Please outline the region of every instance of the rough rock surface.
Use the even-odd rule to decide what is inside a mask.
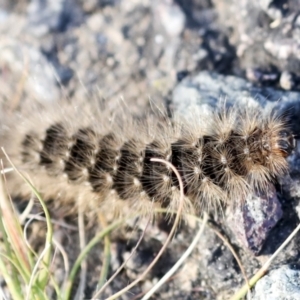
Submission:
[[[300,298],[300,287],[299,285],[300,275],[299,269],[297,265],[292,266],[286,265],[288,266],[282,266],[275,270],[270,271],[270,273],[265,276],[256,284],[254,291],[252,294],[252,300],[262,300],[266,299],[279,300],[283,299],[290,300],[296,300]]]
[[[274,85],[278,85],[282,88],[287,90],[299,88],[299,67],[300,25],[299,12],[300,8],[298,0],[281,0],[277,1],[267,0],[252,1],[244,0],[212,0],[218,13],[220,23],[227,27],[230,32],[229,35],[230,43],[235,46],[238,64],[248,79],[261,84]]]

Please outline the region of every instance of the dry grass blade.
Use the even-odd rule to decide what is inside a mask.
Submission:
[[[142,233],[139,239],[129,256],[123,263],[116,271],[111,277],[102,287],[94,296],[94,297],[91,299],[96,300],[99,296],[104,290],[114,279],[121,271],[136,251],[142,240],[145,234],[147,228],[149,224],[149,219],[148,221],[145,228]]]
[[[43,266],[49,266],[51,258],[51,252],[52,254],[51,248],[52,242],[53,230],[51,222],[50,215],[46,206],[42,198],[39,193],[29,180],[16,168],[5,151],[3,147],[1,149],[5,156],[8,161],[21,178],[26,182],[31,189],[34,194],[38,199],[42,207],[45,214],[47,226],[47,231],[46,235],[45,248],[49,251],[46,251],[42,261]],[[49,273],[47,269],[48,268],[44,268],[39,272],[39,276],[37,280],[41,286],[46,286],[47,283],[49,278]]]
[[[108,235],[107,234],[104,238],[104,258],[98,283],[97,290],[98,290],[101,289],[107,280],[108,273],[110,264],[111,256],[111,245],[110,236]],[[98,216],[100,222],[103,228],[105,228],[107,225],[106,219],[104,215],[101,213],[99,213]],[[96,290],[96,296],[98,293]]]
[[[238,264],[243,276],[246,283],[247,289],[250,290],[250,286],[249,281],[246,274],[245,270],[239,258],[234,249],[226,238],[219,232],[214,228],[211,227],[211,228],[214,232],[223,242],[228,248],[236,260]]]
[[[91,249],[105,237],[108,233],[122,225],[125,221],[129,218],[136,217],[136,215],[132,216],[129,216],[128,218],[120,219],[106,227],[93,238],[80,253],[75,262],[68,277],[68,279],[64,287],[63,292],[63,299],[70,299],[71,293],[71,292],[75,278],[82,261],[83,261],[88,254]]]
[[[12,206],[12,202],[7,199],[8,191],[4,189],[3,183],[3,179],[6,183],[5,175],[1,175],[0,188],[2,192],[2,195],[0,203],[2,217],[10,240],[11,245],[14,249],[14,253],[18,256],[20,261],[27,271],[31,270],[30,269],[30,263],[29,258],[26,251],[27,247],[26,248],[26,243],[22,237],[22,228],[21,228]]]
[[[16,221],[16,218],[12,219],[7,219],[7,214],[3,214],[3,203],[9,204],[9,201],[7,199],[7,195],[3,187],[3,179],[1,175],[0,180],[0,222],[1,244],[0,269],[1,275],[6,283],[11,294],[14,299],[22,300],[22,289],[20,281],[19,282],[18,271],[20,270],[25,278],[29,276],[29,271],[25,263],[24,270],[21,270],[22,264],[18,263],[23,261],[18,259],[23,257],[23,255],[17,255],[13,252],[19,249],[19,246],[13,246],[14,240],[10,238],[10,229]],[[20,239],[19,244],[22,240],[22,235],[20,232]],[[14,231],[19,232],[15,228]],[[12,224],[7,226],[7,223]]]
[[[36,275],[38,271],[38,269],[49,249],[50,247],[51,249],[51,244],[47,244],[49,245],[46,245],[39,257],[31,273],[30,279],[29,283],[27,287],[26,300],[30,300],[32,296],[31,290],[33,285],[36,278]]]

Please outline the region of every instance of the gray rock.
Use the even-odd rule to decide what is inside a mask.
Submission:
[[[185,16],[184,14],[178,5],[176,5],[175,1],[169,0],[164,0],[154,4],[155,5],[155,12],[158,14],[158,18],[162,24],[164,29],[169,36],[174,37],[178,37],[182,32],[184,28],[185,24]]]
[[[294,82],[292,74],[286,71],[282,72],[282,73],[280,77],[280,85],[283,89],[287,90],[291,90],[294,85]]]
[[[300,273],[299,269],[295,269],[290,266],[285,265],[275,270],[273,270],[257,282],[254,289],[254,293],[252,293],[251,298],[253,300],[296,300],[300,299]]]
[[[183,114],[192,107],[201,106],[208,106],[212,108],[216,107],[221,100],[226,100],[226,105],[231,106],[237,104],[241,106],[245,106],[257,108],[262,108],[266,110],[272,109],[276,106],[280,109],[284,109],[287,105],[298,104],[300,96],[298,92],[286,92],[269,88],[260,88],[245,80],[234,76],[225,76],[218,74],[204,71],[193,77],[186,77],[173,91],[172,103],[174,110]]]
[[[225,76],[213,73],[205,72],[201,72],[197,76],[191,77],[186,77],[174,90],[173,94],[172,109],[184,117],[188,116],[188,112],[197,110],[202,114],[209,114],[224,102],[228,106],[232,106],[249,107],[261,110],[266,113],[275,110],[284,113],[288,112],[289,117],[295,125],[300,123],[298,116],[300,95],[296,92],[286,92],[275,90],[271,88],[259,88],[244,80],[233,76]],[[256,195],[249,195],[250,202],[240,198],[240,202],[246,203],[243,207],[237,207],[228,214],[228,226],[240,243],[247,249],[257,255],[262,249],[272,230],[281,218],[283,213],[273,185],[270,185],[267,195],[258,192]],[[288,176],[285,179],[285,189],[289,194],[293,181],[292,177]],[[297,168],[297,154],[290,159],[291,172]]]
[[[271,231],[281,218],[283,214],[280,203],[277,197],[275,188],[273,184],[269,184],[268,193],[258,192],[254,195],[249,195],[244,203],[245,205],[236,207],[233,211],[229,213],[228,223],[234,233],[242,244],[256,255],[258,255]]]
[[[247,70],[247,75],[253,72],[266,73],[273,76],[260,76],[260,83],[264,82],[270,85],[278,82],[281,73],[287,71],[299,77],[299,60],[300,32],[298,23],[299,9],[299,0],[280,1],[262,0],[257,1],[245,0],[214,0],[215,7],[218,12],[220,22],[229,32],[231,44],[235,46],[239,63],[242,68]],[[251,80],[252,76],[247,78]],[[278,74],[277,78],[273,77]]]
[[[6,38],[2,38],[0,44],[0,69],[5,67],[17,83],[23,80],[24,91],[39,101],[57,101],[61,95],[61,90],[58,85],[57,81],[58,77],[54,68],[40,51],[34,47],[13,39]],[[13,85],[4,82],[1,84],[13,87]]]
[[[75,22],[78,24],[83,21],[83,16],[79,9],[77,8],[76,4],[69,0],[43,1],[45,0],[32,0],[28,7],[28,20],[30,29],[35,35],[40,36],[44,35],[52,31],[56,31],[57,32],[65,30],[70,24]]]

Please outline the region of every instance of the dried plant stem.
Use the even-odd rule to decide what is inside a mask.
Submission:
[[[239,258],[234,249],[227,239],[219,232],[214,228],[211,227],[211,228],[214,232],[223,242],[228,248],[236,260],[238,264],[243,276],[246,283],[247,289],[248,290],[250,290],[250,284],[244,268]]]
[[[188,257],[192,252],[198,243],[203,233],[203,232],[208,220],[208,216],[205,212],[204,215],[203,221],[199,230],[189,247],[176,263],[159,281],[151,290],[147,292],[141,300],[147,300],[175,273]]]
[[[298,225],[288,237],[274,253],[265,263],[258,271],[249,281],[249,285],[251,289],[254,285],[255,285],[257,281],[265,275],[268,269],[273,261],[278,255],[287,245],[294,237],[298,232],[300,229],[300,224],[298,224]],[[237,300],[241,299],[246,296],[246,295],[248,291],[249,290],[248,285],[244,285],[230,300]]]
[[[56,219],[51,219],[51,223],[60,227],[66,228],[66,229],[74,231],[78,231],[78,229],[77,227],[66,223],[62,221],[54,220]],[[40,221],[42,221],[46,222],[46,218],[42,216],[35,214],[28,214],[28,216],[26,217]]]
[[[157,255],[151,263],[146,269],[137,279],[127,286],[107,299],[107,300],[111,300],[116,299],[123,294],[129,290],[144,278],[157,262],[164,252],[171,240],[175,232],[180,221],[181,216],[184,205],[184,192],[183,183],[179,173],[175,167],[170,163],[169,162],[162,159],[154,158],[152,158],[151,161],[154,162],[162,163],[166,164],[169,168],[171,168],[176,175],[177,176],[180,188],[180,199],[176,216],[173,226],[167,239]]]

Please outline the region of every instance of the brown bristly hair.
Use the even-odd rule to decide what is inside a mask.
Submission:
[[[75,209],[79,206],[84,211],[88,213],[102,210],[111,215],[137,212],[150,216],[156,206],[162,206],[175,211],[180,197],[178,182],[171,169],[164,164],[154,163],[150,160],[156,158],[171,162],[180,173],[184,184],[185,198],[184,212],[217,210],[222,205],[239,205],[245,200],[248,194],[257,190],[267,190],[268,183],[287,172],[288,168],[286,158],[292,151],[294,144],[293,136],[284,119],[279,115],[270,113],[266,116],[252,109],[230,108],[217,110],[210,115],[199,114],[195,112],[185,119],[177,116],[171,120],[164,113],[158,112],[137,120],[125,110],[111,112],[107,109],[100,110],[96,103],[79,103],[46,106],[39,110],[27,109],[3,122],[0,134],[1,144],[17,167],[28,175],[36,187],[43,195],[45,199],[53,199],[59,208],[66,206]],[[8,182],[12,195],[19,195],[26,198],[31,191],[12,173]]]

